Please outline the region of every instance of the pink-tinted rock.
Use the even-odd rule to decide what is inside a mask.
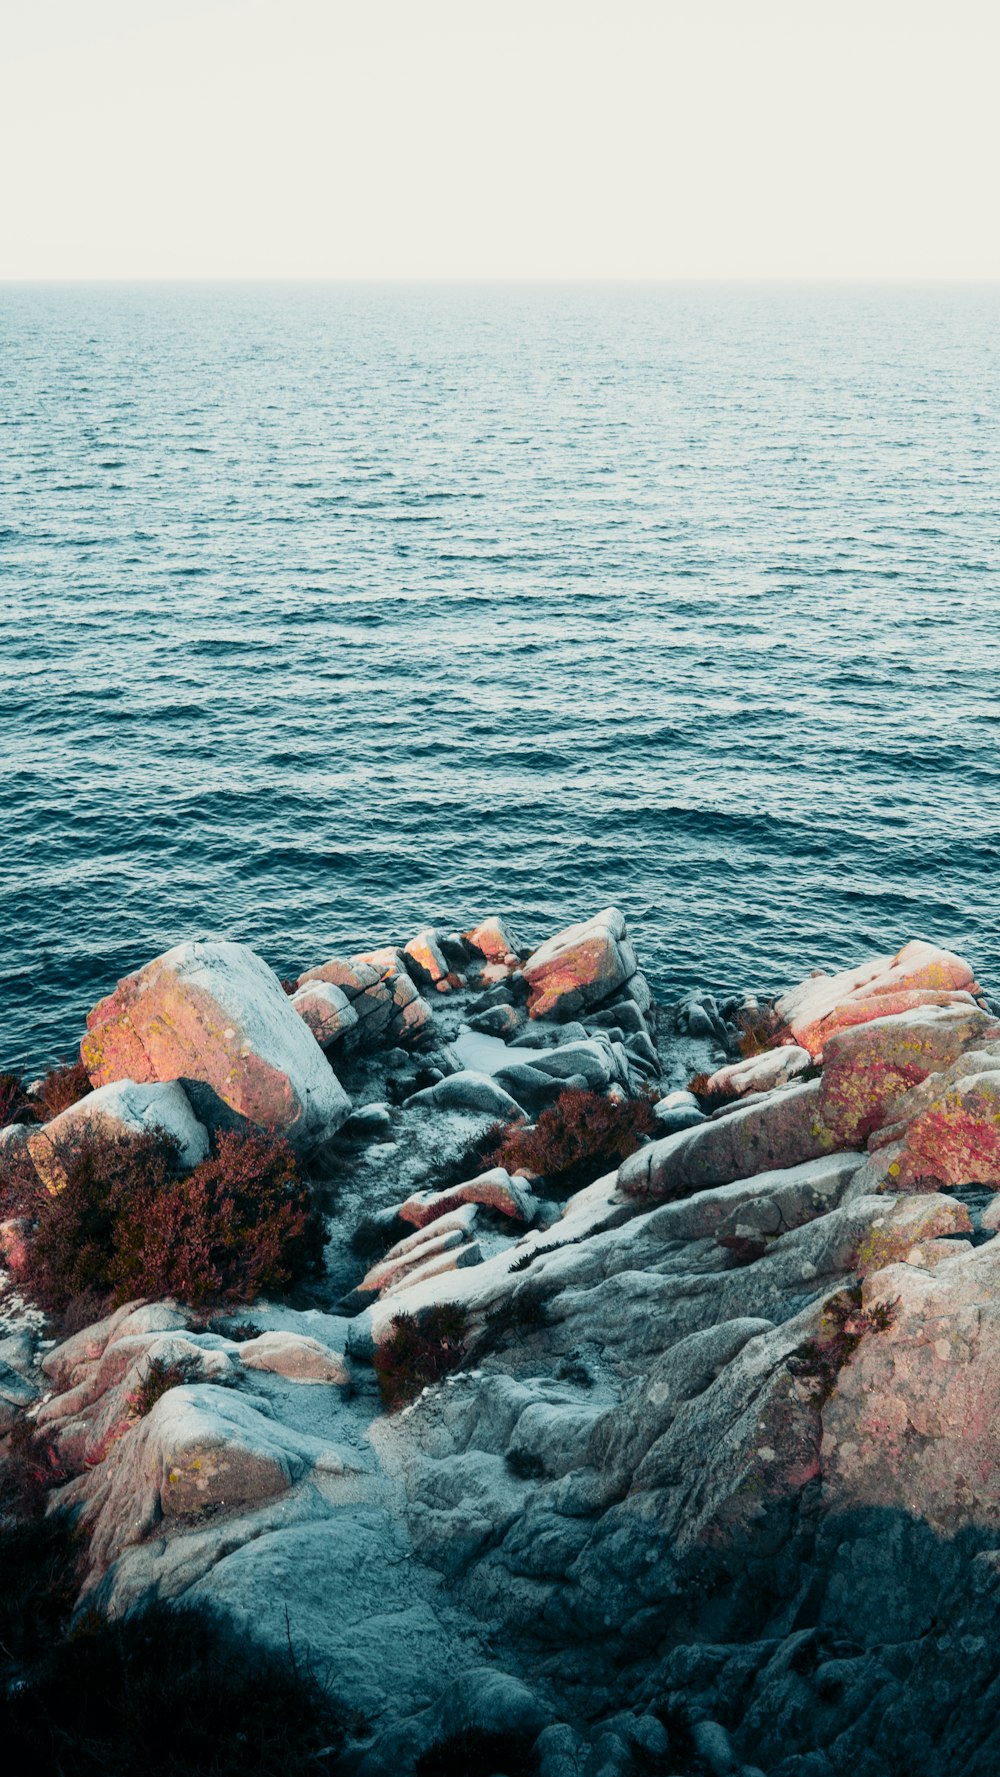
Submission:
[[[238,1349],[238,1360],[246,1368],[273,1373],[303,1384],[325,1384],[343,1388],[348,1386],[350,1379],[344,1356],[315,1338],[290,1331],[274,1330],[262,1334],[241,1344]]]
[[[475,1203],[496,1211],[515,1221],[530,1222],[537,1208],[536,1200],[525,1181],[518,1177],[511,1177],[504,1168],[496,1167],[474,1179],[438,1192],[417,1192],[401,1205],[398,1214],[404,1220],[418,1227],[424,1227],[441,1215],[464,1203]]]
[[[477,1240],[463,1245],[449,1248],[427,1256],[418,1264],[411,1265],[394,1279],[384,1285],[380,1291],[380,1298],[395,1298],[405,1290],[456,1270],[464,1269],[482,1264],[482,1252]]]
[[[864,1305],[894,1304],[894,1319],[886,1331],[870,1335],[838,1377],[836,1393],[823,1411],[823,1500],[830,1511],[865,1506],[897,1509],[950,1537],[966,1526],[981,1525],[993,1530],[1000,1515],[1000,1448],[995,1431],[1000,1420],[1000,1244],[998,1240],[935,1266],[930,1272],[903,1263],[876,1272],[864,1284]]]
[[[428,928],[421,932],[404,947],[403,955],[407,968],[416,973],[418,980],[433,984],[447,983],[449,972],[448,964],[442,952],[433,929]]]
[[[739,1062],[721,1067],[712,1074],[707,1083],[706,1092],[710,1094],[727,1094],[733,1097],[741,1097],[752,1092],[765,1091],[794,1079],[811,1065],[812,1059],[808,1051],[795,1044],[787,1044],[751,1056]]]
[[[529,1013],[534,1019],[549,1016],[567,1018],[598,1004],[621,987],[635,974],[637,965],[623,914],[612,906],[585,922],[569,927],[539,947],[522,967],[530,988]]]
[[[941,1075],[933,1075],[899,1101],[897,1120],[871,1137],[869,1157],[864,1169],[867,1190],[922,1191],[971,1183],[1000,1187],[1000,1057],[975,1057],[975,1061],[987,1064],[966,1073],[960,1072],[973,1057],[964,1057]]]
[[[326,981],[343,991],[357,1015],[358,1025],[350,1040],[367,1050],[398,1043],[417,1045],[432,1032],[432,1010],[419,993],[403,964],[398,949],[388,948],[348,959],[333,958],[299,976],[297,992],[309,983]]]
[[[618,1188],[624,1196],[652,1203],[753,1176],[758,1173],[797,1166],[842,1148],[822,1118],[819,1101],[820,1081],[816,1080],[779,1091],[738,1107],[726,1115],[665,1138],[639,1150],[624,1162],[618,1172]]]
[[[496,917],[489,917],[464,934],[465,939],[491,963],[505,963],[511,966],[518,962],[518,945],[503,921]]]
[[[223,941],[197,941],[180,944],[127,978],[90,1013],[80,1055],[96,1087],[127,1079],[143,1082],[182,1080],[203,1122],[224,1121],[227,1110],[308,1150],[333,1133],[349,1113],[350,1103],[304,1023],[292,1007],[273,972],[246,946]]]
[[[408,1241],[402,1243],[383,1259],[371,1267],[358,1287],[361,1294],[382,1294],[392,1285],[430,1259],[449,1251],[457,1250],[467,1243],[467,1231],[460,1227],[451,1227],[438,1231],[438,1222],[431,1222],[421,1233],[421,1238],[414,1244]]]
[[[842,1029],[826,1038],[820,1099],[823,1117],[843,1144],[860,1145],[876,1130],[893,1121],[911,1088],[956,1061],[969,1047],[1000,1038],[1000,1023],[973,1005],[953,1004],[922,1007]]]
[[[834,1031],[879,1017],[909,1011],[922,1006],[971,1003],[979,991],[970,966],[959,956],[920,940],[913,940],[892,957],[880,957],[832,976],[814,975],[783,995],[775,1004],[775,1012],[794,1040],[815,1056],[823,1051],[826,1040]]]

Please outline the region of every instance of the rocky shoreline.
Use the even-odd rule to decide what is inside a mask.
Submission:
[[[1000,1766],[995,1623],[1000,1544],[1000,1021],[963,959],[920,941],[835,976],[818,974],[767,1002],[747,992],[656,1007],[620,912],[609,908],[526,954],[500,919],[322,963],[283,984],[247,946],[209,939],[181,945],[126,979],[90,1013],[80,1053],[92,1090],[43,1123],[31,1102],[0,1131],[0,1170],[27,1166],[55,1199],[83,1142],[165,1133],[192,1170],[230,1133],[262,1128],[286,1141],[327,1212],[323,1275],[288,1294],[210,1312],[179,1300],[127,1300],[55,1344],[33,1313],[13,1314],[0,1347],[0,1426],[33,1422],[63,1465],[51,1508],[71,1511],[87,1542],[80,1606],[119,1616],[151,1598],[218,1605],[248,1636],[300,1650],[360,1714],[349,1744],[328,1768],[363,1777],[430,1777],[463,1744],[468,1773],[537,1772],[540,1777],[731,1777],[983,1777]],[[31,1215],[8,1214],[0,1233],[14,1285],[33,1236]],[[139,1418],[131,1405],[153,1369],[175,1380]],[[406,1360],[410,1403],[386,1394]]]

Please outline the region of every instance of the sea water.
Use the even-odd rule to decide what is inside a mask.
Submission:
[[[925,936],[968,954],[986,987],[1000,990],[1000,291],[972,289],[546,286],[4,287],[0,296],[0,1065],[40,1066],[74,1050],[87,1008],[123,974],[187,935],[222,933],[251,943],[283,975],[349,952],[500,911],[527,942],[614,901],[626,911],[656,992],[776,986]]]

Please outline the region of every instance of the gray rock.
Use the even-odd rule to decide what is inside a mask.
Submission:
[[[415,1093],[405,1100],[407,1107],[425,1106],[436,1109],[464,1109],[505,1121],[519,1120],[523,1118],[522,1107],[499,1085],[494,1077],[474,1070],[463,1070],[421,1091]]]

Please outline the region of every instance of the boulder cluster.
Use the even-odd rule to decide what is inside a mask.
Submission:
[[[121,1613],[148,1598],[212,1600],[251,1635],[302,1649],[361,1714],[342,1769],[359,1777],[425,1777],[466,1745],[469,1774],[518,1769],[547,1777],[886,1777],[984,1777],[1000,1767],[1000,1438],[1000,1019],[963,959],[921,941],[837,975],[817,974],[776,997],[700,994],[657,1007],[618,909],[608,909],[527,951],[499,919],[314,966],[284,986],[246,946],[213,940],[182,944],[128,978],[91,1012],[80,1052],[95,1090],[45,1125],[15,1123],[1,1133],[58,1193],[71,1144],[93,1129],[167,1130],[193,1167],[221,1130],[250,1125],[286,1137],[317,1182],[334,1183],[326,1280],[307,1301],[256,1303],[214,1319],[179,1302],[130,1302],[57,1345],[20,1326],[0,1344],[0,1424],[30,1414],[72,1476],[53,1494],[87,1533],[82,1604]],[[651,1127],[621,1162],[566,1193],[548,1168],[519,1168],[503,1138],[535,1128],[570,1094],[584,1107],[644,1107]],[[438,1362],[402,1412],[384,1410],[378,1377],[438,1341]]]

